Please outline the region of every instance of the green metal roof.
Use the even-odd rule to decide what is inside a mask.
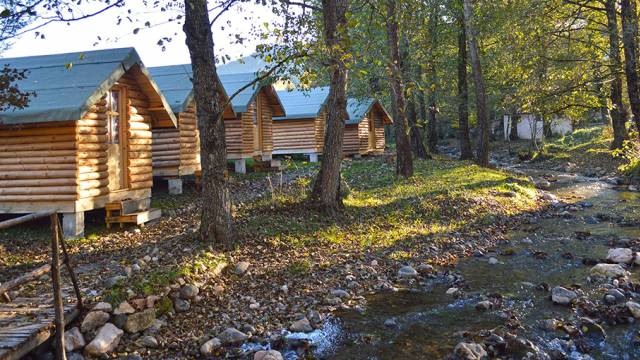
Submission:
[[[174,65],[150,68],[149,70],[167,98],[174,112],[182,112],[186,110],[189,104],[193,99],[193,93],[192,72],[190,64],[182,64],[180,65]],[[255,78],[255,73],[235,73],[231,74],[223,74],[218,76],[225,90],[225,97],[234,93],[247,84],[251,83]],[[247,112],[250,105],[260,90],[264,85],[254,85],[243,90],[232,100],[231,104],[234,112],[239,113]]]
[[[286,116],[282,117],[274,117],[274,120],[288,120],[308,118],[314,118],[319,114],[326,102],[329,92],[329,87],[319,87],[308,90],[296,90],[290,91],[286,90],[278,91],[278,96],[282,102],[285,110]]]
[[[20,91],[33,91],[37,95],[31,97],[28,106],[23,109],[8,110],[0,113],[0,124],[17,124],[36,123],[54,121],[64,121],[80,119],[84,112],[97,101],[134,65],[139,65],[141,70],[145,75],[149,75],[135,49],[131,48],[117,48],[111,49],[38,56],[0,59],[0,63],[19,70],[27,70],[26,78],[16,83]],[[159,93],[158,86],[149,78],[151,84],[158,92],[163,103],[169,108],[165,98]],[[168,110],[169,117],[175,123],[175,116]]]
[[[268,70],[268,64],[261,58],[254,54],[255,55],[246,56],[234,61],[229,62],[225,64],[219,64],[217,67],[217,71],[219,76],[230,74],[248,73],[252,74],[256,74]]]

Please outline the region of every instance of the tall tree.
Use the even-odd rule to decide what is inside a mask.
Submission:
[[[467,69],[468,62],[467,51],[467,45],[466,32],[464,24],[464,17],[461,10],[458,19],[459,26],[458,37],[457,80],[458,112],[458,120],[459,122],[458,133],[460,153],[460,159],[465,160],[472,159],[473,155],[470,138],[469,129],[469,97],[468,92]]]
[[[197,109],[198,129],[200,133],[202,178],[202,203],[200,233],[201,237],[204,241],[221,243],[227,245],[230,241],[231,217],[231,201],[224,174],[227,166],[223,116],[224,108],[221,103],[219,94],[223,92],[216,73],[214,46],[207,4],[207,0],[185,0],[185,22],[183,28],[186,35],[186,43],[188,47],[192,64],[194,97]]]
[[[431,153],[437,153],[438,135],[438,124],[437,120],[438,110],[437,100],[438,82],[436,62],[437,58],[436,49],[438,45],[438,24],[440,17],[440,5],[439,1],[433,1],[431,5],[429,20],[429,55],[428,70],[430,86],[429,87],[429,106],[428,137],[428,148]]]
[[[621,0],[622,29],[622,35],[625,58],[625,70],[627,81],[627,89],[634,121],[636,125],[636,129],[640,139],[640,86],[638,72],[638,20],[636,0]]]
[[[412,86],[405,86],[405,96],[407,100],[407,111],[406,111],[408,123],[410,130],[410,138],[412,150],[416,157],[423,159],[430,158],[423,141],[422,124],[419,124],[418,119],[417,99],[422,93],[416,84],[418,78],[420,78],[421,66],[415,66],[410,58],[411,45],[407,37],[403,35],[401,57],[401,67],[404,83],[407,84],[412,83]]]
[[[322,17],[323,17],[325,45],[329,55],[328,68],[331,78],[329,95],[327,101],[327,123],[323,151],[323,159],[320,170],[316,178],[310,199],[329,212],[334,212],[342,203],[340,196],[340,173],[345,122],[348,117],[346,107],[347,103],[348,63],[349,36],[347,30],[347,13],[349,4],[348,0],[323,0]]]
[[[612,108],[610,113],[613,130],[613,139],[611,145],[611,149],[621,149],[624,141],[628,139],[626,125],[628,116],[623,101],[622,59],[621,61],[619,35],[617,15],[617,0],[605,0],[605,5],[607,20],[607,24],[609,39],[609,51],[610,71],[613,76],[613,80],[611,83],[611,89],[610,96],[612,104]]]
[[[400,175],[404,177],[409,177],[413,175],[413,161],[408,131],[409,128],[405,110],[405,103],[404,86],[400,69],[399,37],[397,12],[395,0],[387,0],[387,38],[389,50],[389,54],[391,77],[392,107],[394,115],[394,125],[397,157],[396,162],[396,174]]]
[[[479,131],[476,159],[480,166],[489,167],[489,134],[490,126],[487,105],[487,101],[485,85],[483,77],[477,41],[477,35],[473,21],[473,8],[471,0],[463,0],[464,19],[468,42],[472,71],[474,79],[476,103],[477,120]]]

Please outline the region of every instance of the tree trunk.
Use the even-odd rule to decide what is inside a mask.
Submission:
[[[462,13],[459,19],[458,50],[458,58],[457,62],[458,68],[458,76],[457,80],[458,94],[458,105],[459,125],[458,132],[460,152],[460,159],[465,160],[472,159],[473,155],[469,131],[469,97],[468,92],[467,69],[468,56],[467,55],[467,42],[463,16]]]
[[[323,154],[323,159],[320,170],[316,178],[311,196],[311,200],[330,213],[335,212],[342,204],[340,193],[340,173],[345,122],[348,116],[346,108],[347,104],[347,97],[348,69],[342,55],[348,44],[348,40],[346,31],[347,25],[346,15],[348,8],[348,0],[323,0],[323,14],[325,41],[327,48],[330,52],[330,63],[329,68],[331,76],[330,90],[327,102],[327,124],[324,141]]]
[[[510,130],[509,138],[511,141],[515,141],[519,139],[518,128],[518,123],[520,119],[520,115],[514,113],[514,114],[511,115],[511,119]]]
[[[610,96],[613,107],[611,111],[611,122],[613,130],[613,140],[610,147],[612,150],[622,148],[623,142],[628,139],[628,134],[626,129],[627,113],[623,103],[623,85],[621,73],[622,69],[622,62],[620,52],[618,25],[616,4],[617,0],[606,0],[605,4],[609,37],[609,44],[610,52],[609,56],[610,66],[610,71],[613,75],[613,81],[611,84],[611,92]]]
[[[405,96],[407,100],[407,118],[410,131],[410,140],[412,150],[416,157],[423,159],[430,158],[424,144],[420,125],[418,123],[418,119],[416,101],[417,88],[412,91],[405,91]],[[409,82],[413,82],[420,78],[420,75],[418,71],[414,72],[414,70],[421,68],[413,65],[409,56],[410,48],[409,42],[406,36],[403,36],[400,67],[405,84]]]
[[[202,174],[202,204],[200,234],[203,241],[221,243],[228,246],[230,242],[231,218],[231,201],[224,175],[226,164],[225,131],[222,117],[223,111],[219,99],[219,93],[223,90],[216,74],[214,48],[206,0],[185,0],[185,17],[184,30],[192,64],[194,97],[197,110],[198,127],[200,134],[200,143]]]
[[[474,79],[476,103],[477,120],[479,131],[479,135],[476,158],[478,164],[485,167],[489,167],[489,133],[490,127],[487,109],[487,103],[485,85],[482,72],[477,42],[477,36],[473,22],[473,10],[471,0],[463,0],[465,29],[467,34],[472,71]]]
[[[622,35],[625,59],[625,70],[627,81],[627,86],[630,105],[639,138],[640,138],[640,85],[638,75],[638,20],[635,0],[621,0],[622,24]]]
[[[438,111],[437,102],[437,95],[438,83],[436,63],[436,52],[435,50],[438,44],[437,33],[439,14],[438,10],[439,4],[435,3],[430,12],[429,25],[430,38],[429,59],[429,76],[430,80],[429,95],[429,111],[428,134],[428,147],[430,152],[434,154],[438,152],[437,148],[438,140],[438,130],[437,115]]]
[[[409,129],[405,111],[405,106],[404,87],[400,70],[400,60],[399,45],[398,24],[395,0],[387,0],[387,37],[388,39],[391,75],[392,109],[395,116],[394,123],[396,143],[396,151],[397,155],[396,164],[396,174],[406,177],[413,176],[413,161],[408,132]]]

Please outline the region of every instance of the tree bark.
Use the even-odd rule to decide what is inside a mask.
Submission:
[[[459,20],[458,49],[458,58],[457,62],[458,72],[457,84],[458,96],[458,107],[459,125],[458,132],[460,152],[460,159],[463,160],[473,159],[473,155],[469,131],[469,103],[467,69],[468,60],[467,51],[467,47],[466,30],[464,24],[464,18],[461,13]]]
[[[519,139],[518,128],[518,123],[520,119],[520,115],[519,115],[514,112],[511,116],[510,131],[509,138],[511,141],[515,141]]]
[[[639,138],[640,140],[640,86],[638,74],[638,20],[635,0],[621,0],[622,24],[622,35],[625,60],[625,70],[627,81],[627,88],[631,109]]]
[[[414,98],[409,98],[407,108],[407,116],[409,125],[411,130],[410,137],[412,148],[414,153],[418,158],[423,159],[427,159],[431,158],[430,154],[427,151],[423,142],[422,135],[417,120],[417,114],[416,103]]]
[[[324,141],[323,152],[323,159],[320,170],[316,178],[311,196],[311,200],[330,213],[335,212],[342,204],[340,193],[340,173],[345,122],[348,116],[346,108],[347,98],[348,69],[342,55],[348,45],[347,22],[346,14],[348,9],[348,0],[323,0],[323,14],[325,42],[330,55],[330,63],[329,67],[331,76],[330,90],[327,102],[327,124]]]
[[[423,137],[421,129],[423,127],[418,122],[416,98],[420,91],[415,87],[412,92],[405,89],[405,96],[407,100],[407,118],[410,131],[410,139],[412,151],[416,157],[423,159],[431,158],[426,149],[423,141]],[[406,36],[403,36],[401,56],[401,70],[405,84],[420,78],[419,66],[414,66],[409,56],[410,50],[410,45]]]
[[[198,127],[200,134],[200,143],[202,174],[202,204],[200,234],[203,241],[218,243],[229,245],[231,230],[231,201],[224,174],[227,167],[223,110],[219,97],[222,87],[216,74],[214,47],[206,0],[185,0],[185,17],[184,30],[192,64],[194,97],[197,110]]]
[[[489,167],[489,150],[490,146],[489,139],[489,134],[490,126],[487,108],[487,103],[485,85],[482,72],[477,41],[477,36],[473,22],[473,10],[471,0],[463,0],[465,29],[467,34],[468,42],[472,71],[474,79],[476,104],[476,109],[479,132],[479,139],[478,137],[476,160],[480,166]]]
[[[438,111],[437,102],[437,95],[438,83],[436,63],[436,52],[435,50],[438,44],[437,31],[439,15],[438,8],[439,3],[435,3],[430,12],[429,27],[430,36],[429,63],[429,76],[430,80],[429,95],[429,111],[428,134],[428,147],[430,152],[434,154],[438,152],[437,148],[438,140],[438,130],[437,115]]]
[[[394,123],[396,143],[396,151],[397,155],[396,164],[396,174],[405,177],[409,177],[413,175],[413,161],[408,132],[409,128],[405,111],[405,107],[404,86],[400,69],[400,60],[399,45],[398,24],[395,0],[387,0],[387,40],[388,40],[391,75],[392,108],[395,116]]]
[[[613,81],[611,84],[611,91],[610,96],[613,107],[611,110],[611,122],[613,130],[613,139],[610,147],[612,150],[622,148],[623,142],[628,139],[628,135],[626,127],[628,115],[623,103],[623,82],[621,74],[622,68],[622,62],[621,58],[617,15],[616,0],[606,0],[605,5],[606,10],[610,52],[609,56],[610,70],[613,75]]]

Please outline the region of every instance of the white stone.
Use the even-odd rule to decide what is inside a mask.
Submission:
[[[640,319],[640,304],[637,303],[632,301],[628,301],[626,304],[627,307],[632,314],[634,318],[639,319]]]
[[[95,311],[103,311],[109,313],[113,312],[112,311],[112,306],[110,303],[106,302],[99,302],[94,306],[92,310]]]
[[[309,154],[308,155],[310,164],[311,163],[317,163],[318,161],[318,154],[316,153],[311,153]]]
[[[283,357],[281,353],[275,350],[260,350],[254,354],[254,360],[283,360]]]
[[[250,267],[250,263],[245,261],[243,261],[236,264],[234,271],[236,274],[241,275],[245,273],[248,269]]]
[[[74,327],[64,332],[64,346],[67,352],[71,352],[72,351],[83,348],[86,344],[84,337],[80,331],[78,327]]]
[[[131,314],[135,313],[135,309],[126,301],[121,302],[119,305],[116,309],[115,308],[114,315],[125,314]]]
[[[454,353],[459,359],[470,360],[481,360],[488,359],[488,355],[484,349],[480,344],[474,343],[465,343],[463,342],[456,345],[454,349]]]
[[[120,339],[123,335],[124,331],[118,328],[110,323],[105,323],[99,330],[96,336],[85,348],[86,352],[91,355],[97,356],[108,353],[112,351],[118,346]]]
[[[411,278],[415,277],[419,274],[418,273],[413,267],[409,266],[402,266],[398,271],[398,277],[403,278]]]
[[[81,330],[85,333],[89,331],[93,330],[105,324],[109,320],[110,316],[109,314],[103,311],[92,311],[87,314],[83,320],[81,324]]]
[[[607,256],[607,260],[616,263],[623,263],[627,264],[632,262],[633,258],[633,253],[631,249],[627,248],[615,248],[609,250]]]
[[[203,344],[200,348],[200,350],[201,354],[206,356],[208,355],[212,355],[216,349],[220,348],[222,345],[221,341],[217,338],[212,338]]]
[[[562,305],[569,305],[577,298],[577,294],[573,291],[572,291],[560,286],[552,288],[551,294],[551,298],[554,303]]]
[[[591,268],[590,274],[596,276],[613,277],[613,278],[617,277],[626,276],[628,273],[621,265],[617,264],[610,264],[602,263],[598,264]]]

